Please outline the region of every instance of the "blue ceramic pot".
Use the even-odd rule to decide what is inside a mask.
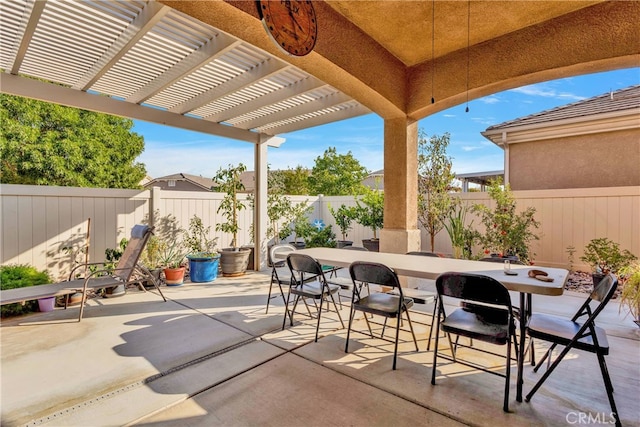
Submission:
[[[204,254],[191,254],[186,256],[189,260],[190,273],[189,273],[191,282],[201,283],[204,282],[211,282],[217,279],[218,273],[220,256],[218,254],[214,257],[208,256]]]

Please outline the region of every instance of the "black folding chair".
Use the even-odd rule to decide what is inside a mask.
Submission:
[[[278,286],[283,302],[286,303],[286,299],[283,286],[288,287],[291,282],[291,276],[290,271],[286,263],[286,255],[296,250],[296,248],[289,244],[278,244],[271,247],[268,252],[269,257],[268,258],[272,268],[271,280],[269,290],[265,314],[267,314],[271,298],[277,298],[277,294],[272,296],[272,289],[275,283]]]
[[[427,351],[431,350],[430,349],[435,320],[436,316],[437,304],[437,294],[432,292],[426,291],[421,290],[419,299],[415,295],[410,295],[416,303],[426,304],[432,301],[434,305],[432,315],[432,322],[430,326],[428,341],[427,346]],[[411,251],[406,253],[408,255],[424,256],[429,257],[434,257],[438,258],[441,256],[436,253],[428,251]]]
[[[327,283],[322,267],[315,259],[307,255],[301,254],[293,253],[287,255],[287,264],[291,272],[292,279],[287,296],[285,304],[285,315],[282,328],[283,330],[288,316],[290,319],[290,324],[293,325],[293,315],[300,299],[302,299],[311,317],[311,313],[305,299],[312,299],[317,308],[317,324],[315,337],[315,341],[317,342],[323,304],[330,299],[333,305],[342,326],[344,329],[344,324],[334,298],[333,295],[340,290],[340,286]],[[293,307],[289,310],[290,296],[295,295]],[[319,299],[319,305],[315,302]],[[310,282],[309,278],[314,278]]]
[[[506,345],[506,368],[504,374],[456,357],[456,351],[458,346],[484,352],[476,347],[465,346],[449,341],[452,356],[439,354],[438,348],[439,332],[436,338],[431,384],[435,385],[437,358],[439,357],[493,374],[505,378],[504,401],[503,410],[508,413],[508,403],[511,361],[511,341],[517,347],[515,336],[515,325],[509,292],[501,283],[490,277],[472,274],[447,272],[440,275],[436,281],[438,300],[437,328],[447,333],[470,338],[498,345]],[[458,299],[464,302],[468,301],[473,304],[469,306],[464,305],[447,315],[444,305],[443,297]]]
[[[396,331],[393,364],[393,370],[396,370],[396,362],[402,312],[406,314],[407,319],[417,352],[418,347],[408,310],[413,306],[413,300],[404,296],[398,277],[395,272],[383,264],[357,261],[350,264],[349,271],[354,284],[348,328],[345,347],[345,352],[348,352],[349,339],[355,312],[359,311],[384,317],[385,321],[380,338],[384,340],[384,333],[387,319],[396,318]],[[393,288],[397,293],[375,293],[364,296],[359,295],[361,287],[357,283],[380,285]],[[365,317],[370,336],[374,338],[369,320]]]
[[[611,274],[607,274],[594,289],[585,302],[571,319],[567,319],[549,315],[536,313],[532,314],[526,329],[528,335],[534,338],[550,342],[552,345],[534,369],[536,373],[546,358],[550,362],[551,354],[558,344],[565,347],[564,348],[545,372],[525,398],[528,403],[532,397],[571,349],[583,350],[597,355],[598,360],[612,412],[615,418],[616,426],[621,425],[613,395],[613,387],[604,357],[609,354],[609,346],[605,330],[595,325],[595,320],[615,293],[618,283],[617,278]],[[594,310],[590,309],[592,301],[597,301],[598,303]]]

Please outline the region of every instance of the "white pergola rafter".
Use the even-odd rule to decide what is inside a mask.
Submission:
[[[268,60],[260,64],[253,69],[241,74],[237,77],[229,80],[193,98],[188,101],[170,109],[170,111],[182,114],[188,113],[225,96],[230,93],[237,92],[261,80],[266,79],[291,67],[283,62],[275,60]]]
[[[236,127],[244,129],[254,129],[272,123],[276,123],[294,117],[301,117],[307,114],[323,110],[327,108],[347,102],[351,99],[340,92],[335,92],[328,95],[306,102],[298,101],[288,108],[279,110],[270,114],[259,115],[257,117],[232,123]]]
[[[269,134],[273,133],[278,134],[291,132],[297,128],[300,122],[303,122],[312,126],[324,124],[328,121],[333,122],[361,116],[368,113],[370,111],[365,107],[358,103],[353,103],[354,105],[334,109],[330,111],[319,113],[313,116],[295,117],[291,119],[286,123],[279,123],[267,125],[254,129],[257,131]]]
[[[142,11],[112,45],[83,77],[72,86],[72,89],[78,89],[84,91],[89,90],[94,83],[101,77],[107,73],[128,51],[132,47],[139,41],[167,14],[172,10],[168,7],[164,6],[154,2],[149,2],[142,10]]]
[[[220,57],[241,44],[241,42],[237,40],[220,33],[200,48],[183,60],[175,65],[160,76],[127,98],[126,102],[140,103],[149,99],[169,87],[174,83],[215,59]]]
[[[28,47],[31,41],[36,27],[39,21],[45,6],[47,0],[38,1],[32,3],[32,7],[29,14],[24,15],[28,17],[26,23],[20,27],[22,31],[16,36],[21,42],[15,46],[14,53],[10,62],[11,64],[9,68],[12,74],[17,74],[21,66]]]
[[[225,122],[234,117],[239,117],[261,109],[272,104],[288,100],[307,93],[323,88],[328,87],[326,84],[311,76],[309,76],[288,86],[276,91],[271,92],[256,98],[250,101],[242,103],[213,115],[206,116],[204,119],[215,122]]]

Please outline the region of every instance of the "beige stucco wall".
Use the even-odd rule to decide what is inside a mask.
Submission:
[[[640,129],[628,130],[537,141],[517,143],[509,146],[509,179],[512,190],[613,187],[640,185]]]

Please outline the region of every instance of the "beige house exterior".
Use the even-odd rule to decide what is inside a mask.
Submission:
[[[489,127],[482,135],[505,150],[505,179],[513,190],[536,190],[636,186],[640,185],[640,85],[598,96]]]

